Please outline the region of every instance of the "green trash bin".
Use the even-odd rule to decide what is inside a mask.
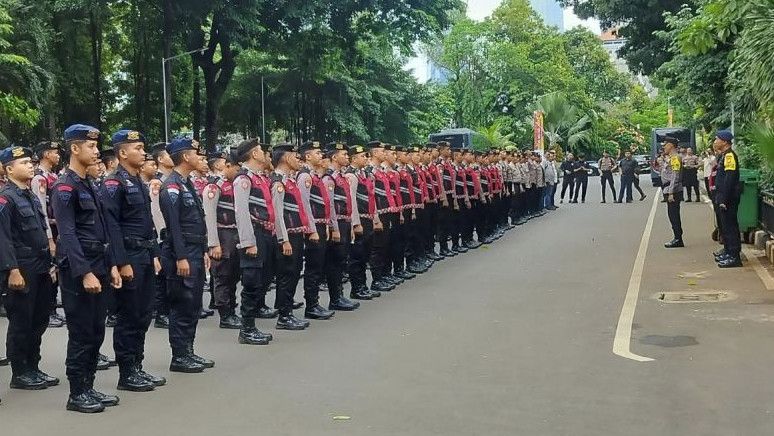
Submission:
[[[759,221],[759,172],[756,170],[742,168],[740,171],[740,182],[743,187],[737,215],[740,231],[744,233],[757,229]]]

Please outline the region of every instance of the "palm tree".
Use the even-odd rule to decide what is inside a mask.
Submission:
[[[732,75],[737,82],[750,90],[750,95],[755,97],[762,109],[770,109],[774,102],[774,79],[772,75],[774,68],[774,15],[774,0],[749,0],[735,6],[739,9],[733,12],[740,13],[741,30],[735,42],[735,58],[731,69]]]
[[[481,127],[477,129],[478,134],[478,139],[474,145],[474,148],[479,149],[489,149],[493,148],[498,149],[504,149],[515,144],[511,140],[515,133],[503,134],[502,131],[502,122],[498,120],[489,126]]]
[[[578,108],[570,103],[563,94],[555,92],[541,96],[536,103],[536,108],[543,112],[545,136],[549,139],[549,149],[560,143],[565,143],[570,150],[576,150],[580,146],[588,142],[591,136],[592,123],[596,116],[593,111],[588,114],[583,115]]]

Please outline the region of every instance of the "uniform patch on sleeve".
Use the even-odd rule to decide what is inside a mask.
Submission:
[[[174,184],[169,184],[166,188],[170,198],[172,204],[175,204],[178,198],[180,191],[179,187],[178,185],[173,183]]]
[[[2,212],[8,202],[8,201],[5,197],[1,196],[0,197],[0,212]]]
[[[311,180],[306,180],[305,185],[307,189],[311,188],[312,184]]]
[[[113,179],[109,179],[104,182],[104,185],[108,194],[111,198],[114,197],[115,194],[117,190],[121,183],[117,180]]]
[[[215,198],[217,188],[214,186],[210,186],[208,190],[207,188],[207,198],[211,200]]]
[[[69,202],[72,196],[73,187],[68,185],[57,185],[57,196],[66,206]]]
[[[670,160],[670,164],[673,171],[679,171],[681,167],[681,163],[679,157],[677,156],[672,156]]]
[[[733,171],[737,170],[737,162],[732,153],[727,153],[724,158],[724,163],[723,161],[724,169],[728,171]]]
[[[38,188],[39,192],[41,195],[45,195],[47,191],[47,186],[45,180],[43,182],[39,183],[39,187]]]

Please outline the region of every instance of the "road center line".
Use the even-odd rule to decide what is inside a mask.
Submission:
[[[635,354],[630,351],[630,347],[633,321],[641,284],[644,269],[644,265],[655,216],[658,205],[662,196],[660,187],[654,196],[649,216],[643,233],[635,260],[622,309],[618,322],[615,336],[613,344],[613,353],[622,357],[640,362],[644,362],[653,361],[654,359]]]

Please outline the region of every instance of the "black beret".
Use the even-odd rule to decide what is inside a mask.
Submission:
[[[253,138],[245,140],[238,144],[235,150],[236,155],[241,162],[246,158],[247,154],[255,148],[262,145],[258,138]]]

